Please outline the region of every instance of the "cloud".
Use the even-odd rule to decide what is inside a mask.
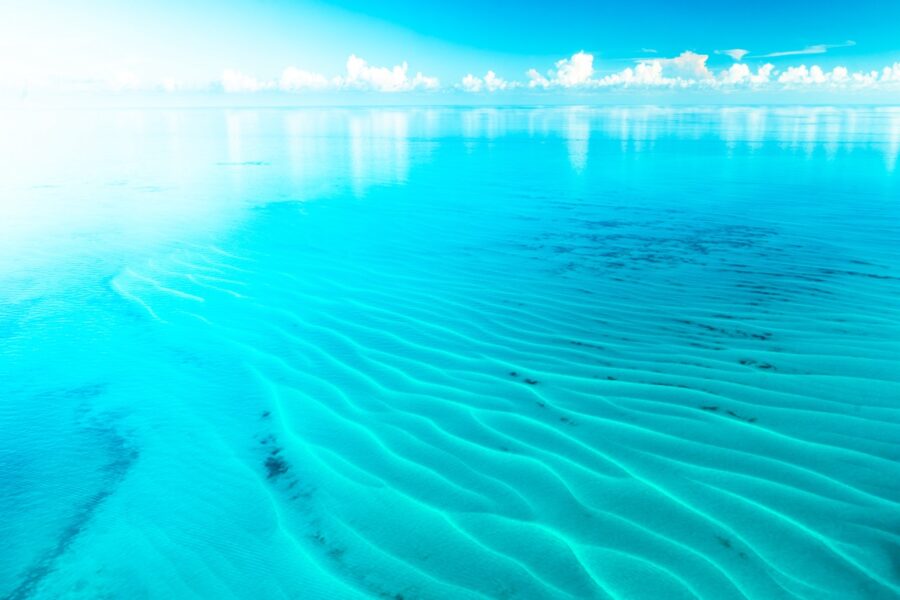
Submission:
[[[555,63],[555,68],[547,72],[547,78],[535,69],[530,69],[527,73],[529,80],[528,86],[545,88],[556,86],[567,88],[587,85],[591,83],[594,72],[593,64],[594,58],[592,54],[579,51],[567,59],[561,59]]]
[[[874,82],[877,78],[877,73],[874,74],[875,79],[871,79],[872,74],[856,73],[851,75],[846,67],[840,66],[835,67],[830,71],[825,71],[819,65],[814,65],[808,68],[804,65],[790,67],[780,74],[777,82],[791,87],[830,84],[840,86],[855,82],[859,83]]]
[[[421,73],[417,73],[412,79],[408,75],[408,64],[404,62],[391,68],[371,66],[363,59],[351,54],[347,61],[346,66],[347,73],[345,77],[337,78],[338,87],[387,92],[409,91],[419,89],[436,89],[439,84],[437,78],[425,76]]]
[[[758,86],[769,83],[774,70],[774,65],[768,63],[758,68],[755,74],[745,63],[738,63],[733,65],[728,69],[721,72],[717,80],[718,84],[727,86],[744,85]]]
[[[825,83],[826,79],[824,72],[819,66],[815,65],[808,69],[805,64],[794,67],[790,67],[778,77],[778,82],[784,84],[800,84],[805,85]]]
[[[855,41],[849,40],[841,44],[819,44],[808,46],[799,50],[779,51],[762,55],[761,58],[771,58],[798,55],[803,55],[824,54],[830,49],[836,48],[851,47],[856,45]]]
[[[481,91],[484,85],[484,82],[481,78],[473,76],[472,74],[468,74],[461,80],[461,86],[465,91],[470,92],[476,93]]]
[[[488,71],[484,79],[487,90],[492,92],[498,90],[503,90],[508,89],[514,85],[497,76],[493,71]]]
[[[651,48],[641,48],[641,52],[646,53],[648,53],[655,54],[659,52],[655,49]]]
[[[548,88],[551,84],[550,80],[539,73],[536,69],[532,68],[527,71],[526,74],[529,79],[528,87],[533,88],[539,87],[544,89]]]
[[[792,66],[780,71],[771,63],[760,65],[755,70],[745,63],[737,62],[727,69],[714,73],[708,67],[709,55],[686,50],[676,57],[639,59],[635,66],[601,76],[596,76],[592,56],[582,52],[557,62],[554,68],[543,74],[536,69],[530,69],[526,74],[528,78],[527,86],[532,89],[546,89],[576,87],[595,89],[648,87],[678,89],[691,88],[728,92],[737,89],[765,89],[771,91],[817,86],[832,89],[858,89],[879,87],[883,89],[900,89],[900,62],[879,71],[851,72],[847,67],[839,66],[827,71],[819,66]],[[467,80],[469,85],[479,86],[479,79]],[[510,82],[509,86],[515,86],[517,82]]]
[[[597,88],[608,87],[656,86],[685,87],[713,82],[717,79],[707,66],[709,55],[686,51],[675,57],[667,58],[640,59],[635,67],[629,68],[599,78],[595,78],[594,57],[582,51],[567,59],[563,59],[555,63],[556,68],[548,71],[546,76],[535,69],[527,71],[528,87],[535,89],[585,87]]]
[[[468,92],[478,92],[485,90],[488,92],[492,92],[509,89],[518,86],[514,83],[509,82],[497,76],[494,71],[489,70],[483,78],[477,77],[469,74],[464,77],[461,82],[462,89]]]
[[[674,58],[646,59],[641,59],[634,68],[628,68],[593,81],[597,87],[613,87],[618,86],[631,87],[635,86],[656,87],[664,86],[673,87],[686,87],[713,80],[714,76],[707,66],[708,55],[696,53],[692,51],[686,51]]]
[[[408,64],[404,62],[391,68],[374,66],[352,53],[347,60],[345,74],[330,78],[322,74],[297,68],[292,66],[285,68],[278,80],[261,80],[233,69],[225,69],[220,82],[223,90],[228,93],[248,93],[271,90],[291,92],[326,90],[350,90],[388,92],[399,92],[435,89],[439,87],[439,79],[418,73],[411,77],[408,72]]]
[[[777,91],[807,89],[855,90],[860,89],[900,91],[900,61],[879,70],[853,71],[843,65],[827,70],[818,65],[796,65],[778,69],[771,62],[753,67],[731,55],[739,49],[716,51],[731,56],[737,61],[728,68],[714,72],[708,66],[709,55],[687,50],[674,57],[639,59],[636,65],[600,76],[597,71],[593,55],[581,51],[555,62],[552,68],[542,73],[534,68],[527,70],[525,82],[505,80],[490,69],[482,77],[469,73],[454,87],[470,93],[495,93],[525,88],[534,90],[571,89],[594,90],[624,88],[695,89],[727,93],[740,89]],[[418,73],[411,75],[406,62],[390,67],[373,66],[355,55],[348,57],[345,74],[329,78],[322,74],[291,67],[286,68],[277,80],[262,80],[235,70],[225,70],[221,80],[222,90],[232,93],[245,93],[272,90],[295,92],[310,90],[360,90],[392,93],[439,89],[438,79]],[[119,81],[109,80],[109,88],[117,90],[132,89],[140,84],[138,78],[125,74]],[[171,90],[181,90],[183,86],[173,86]]]
[[[292,67],[287,67],[283,72],[278,85],[279,89],[287,91],[315,90],[327,88],[331,82],[324,75]]]
[[[626,68],[623,70],[603,77],[597,80],[596,85],[599,87],[612,87],[649,86],[668,85],[674,83],[674,79],[668,79],[663,76],[663,68],[661,60],[653,60],[641,62],[634,68]]]
[[[828,72],[817,65],[808,66],[804,65],[789,67],[778,76],[777,82],[782,85],[784,89],[795,89],[803,87],[822,87],[844,89],[864,89],[874,87],[896,91],[900,90],[900,62],[884,67],[881,71],[877,70],[850,72],[846,66],[836,66]]]
[[[882,72],[882,81],[889,82],[900,82],[900,62],[896,62],[891,66],[885,67]]]
[[[726,55],[730,57],[736,61],[741,61],[743,57],[747,55],[749,51],[745,49],[733,48],[735,49],[719,50],[714,51],[717,54],[722,54]]]
[[[561,86],[565,87],[569,87],[581,85],[589,81],[594,72],[593,63],[594,58],[593,55],[580,51],[568,59],[562,59],[556,63],[556,79]]]
[[[708,79],[712,77],[712,74],[706,66],[709,56],[704,54],[698,54],[692,51],[686,51],[677,57],[670,59],[663,59],[659,61],[664,65],[671,65],[682,74],[701,79]]]
[[[589,90],[599,94],[603,89],[647,88],[730,93],[737,90],[764,90],[768,92],[803,89],[852,91],[865,90],[900,94],[900,61],[877,69],[854,71],[843,65],[827,68],[810,63],[776,67],[771,63],[755,64],[743,62],[745,50],[733,49],[716,51],[731,56],[735,61],[729,68],[713,71],[709,67],[709,55],[689,50],[672,57],[647,56],[621,71],[603,70],[592,54],[582,51],[556,61],[547,70],[529,69],[524,80],[506,80],[491,69],[481,76],[469,73],[454,85],[443,88],[476,93],[498,93],[527,89],[537,92],[545,90]],[[418,72],[412,75],[406,62],[391,66],[372,65],[356,55],[349,55],[343,74],[329,75],[290,66],[273,78],[263,78],[235,69],[225,69],[216,83],[196,81],[188,82],[169,77],[147,77],[131,65],[114,63],[84,74],[68,74],[28,72],[15,63],[0,61],[0,90],[18,92],[52,91],[121,93],[147,91],[173,94],[218,89],[226,93],[244,93],[271,92],[294,93],[325,91],[348,93],[358,91],[397,93],[441,89],[437,79]]]
[[[252,76],[240,72],[232,69],[226,69],[223,73],[221,79],[221,85],[223,90],[227,93],[249,93],[271,88],[271,83],[261,81]]]

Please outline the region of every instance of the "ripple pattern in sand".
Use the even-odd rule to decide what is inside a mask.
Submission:
[[[890,266],[899,258],[859,246],[841,247],[773,225],[684,212],[578,204],[557,209],[548,221],[546,205],[519,211],[520,227],[500,227],[460,211],[437,223],[416,223],[416,214],[392,215],[405,234],[339,249],[318,244],[314,234],[298,232],[328,218],[326,206],[300,218],[281,207],[261,216],[266,237],[231,246],[198,246],[122,272],[110,284],[137,313],[229,357],[260,391],[253,434],[244,460],[271,494],[282,530],[325,572],[361,594],[389,598],[889,598],[900,594],[900,466],[900,380],[897,368],[900,277]],[[470,223],[467,235],[450,242],[444,234],[457,221]]]

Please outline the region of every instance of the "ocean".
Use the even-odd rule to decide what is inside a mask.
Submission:
[[[900,584],[900,109],[855,107],[568,107],[564,108],[453,108],[8,110],[0,113],[0,595],[9,599],[556,599],[897,598]]]

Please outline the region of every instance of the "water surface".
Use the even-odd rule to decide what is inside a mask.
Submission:
[[[900,591],[900,110],[872,108],[568,108],[562,109],[130,110],[1,113],[0,161],[0,596],[8,598],[711,598],[895,598]]]

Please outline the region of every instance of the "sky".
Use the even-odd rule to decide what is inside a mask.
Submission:
[[[44,97],[163,98],[170,102],[257,103],[336,103],[345,102],[482,103],[779,102],[863,102],[900,103],[900,5],[897,0],[843,2],[763,0],[752,3],[558,0],[551,2],[463,0],[440,4],[400,0],[278,1],[220,1],[0,0],[0,98],[19,104]]]

